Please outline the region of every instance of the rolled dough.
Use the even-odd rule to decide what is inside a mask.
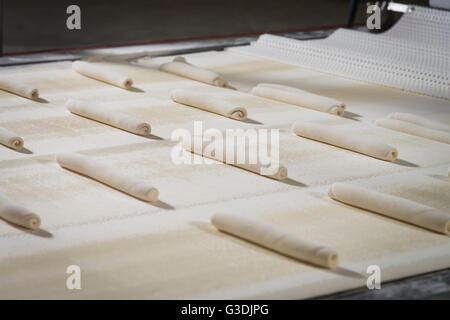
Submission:
[[[90,78],[114,85],[125,89],[129,89],[133,85],[133,81],[130,77],[109,69],[110,68],[93,63],[82,61],[76,61],[72,63],[72,69],[81,74]]]
[[[444,123],[433,121],[417,115],[408,113],[394,112],[395,113],[390,113],[388,116],[389,119],[399,120],[412,123],[418,125],[432,129],[437,130],[446,131],[450,131],[450,125]]]
[[[353,151],[368,155],[375,158],[390,161],[395,161],[398,155],[398,151],[393,147],[373,138],[359,136],[345,131],[344,129],[306,122],[295,122],[292,127],[292,132],[300,136],[326,143]]]
[[[160,69],[164,71],[194,80],[220,87],[228,87],[227,81],[219,74],[212,71],[201,68],[194,66],[186,61],[184,57],[179,56],[174,58],[172,62],[165,63],[160,66]]]
[[[217,229],[239,237],[275,251],[302,261],[309,262],[324,267],[332,269],[336,268],[339,263],[338,253],[332,249],[309,241],[301,238],[294,234],[287,232],[260,220],[235,214],[216,213],[211,218],[211,222]]]
[[[268,164],[263,164],[258,159],[257,163],[251,164],[246,155],[246,163],[240,163],[235,159],[227,159],[226,151],[227,149],[227,141],[224,141],[223,146],[222,155],[215,151],[212,155],[212,153],[207,152],[207,148],[211,141],[204,140],[202,137],[194,136],[191,141],[182,141],[182,145],[184,149],[190,152],[198,154],[202,156],[238,167],[249,171],[255,173],[271,178],[278,180],[283,180],[287,178],[288,172],[287,168],[283,165],[272,162]],[[277,167],[276,172],[272,174],[266,174],[263,172],[263,168],[268,169],[272,166],[275,168]],[[248,153],[248,150],[245,151]]]
[[[345,104],[331,98],[311,93],[307,91],[292,87],[282,85],[265,83],[260,83],[252,89],[252,94],[258,96],[286,103],[304,107],[341,116],[344,114],[345,108]]]
[[[24,142],[22,138],[18,136],[14,133],[2,127],[0,127],[0,143],[11,148],[16,150],[20,150],[23,148]]]
[[[35,214],[26,208],[22,207],[14,201],[0,194],[0,217],[7,221],[24,227],[30,229],[34,230],[39,228],[41,222],[39,216]]]
[[[438,141],[444,143],[450,144],[450,132],[432,129],[418,125],[413,123],[400,120],[388,119],[380,119],[375,122],[376,125],[393,130],[416,136],[422,137],[428,139]]]
[[[434,231],[445,234],[450,234],[450,214],[443,212],[431,207],[399,197],[394,196],[366,189],[361,187],[346,183],[334,183],[329,189],[328,193],[330,197],[341,202],[360,208],[375,212],[396,219],[400,220]]]
[[[151,131],[151,126],[147,123],[135,118],[116,111],[106,110],[103,106],[90,103],[90,102],[79,100],[69,99],[66,103],[66,108],[71,112],[78,115],[94,120],[140,135],[148,135]]]
[[[237,106],[227,101],[218,99],[218,98],[210,94],[200,93],[182,89],[178,89],[171,92],[171,97],[173,101],[190,106],[195,107],[200,109],[218,114],[237,120],[247,120],[247,111],[244,107]]]
[[[151,202],[157,201],[159,193],[157,189],[150,185],[147,181],[132,177],[122,172],[118,172],[116,168],[102,164],[89,157],[73,153],[63,153],[57,155],[57,161],[60,166],[84,175],[131,195],[139,199]]]
[[[39,98],[39,93],[38,89],[33,86],[30,85],[14,79],[8,78],[3,78],[1,79],[0,80],[0,89],[21,96],[31,99],[35,99]]]

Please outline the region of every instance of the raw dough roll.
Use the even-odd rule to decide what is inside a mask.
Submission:
[[[23,139],[18,136],[14,133],[2,127],[0,127],[0,143],[9,147],[16,150],[20,150],[24,147],[24,143]]]
[[[0,89],[18,95],[31,99],[35,99],[39,98],[39,93],[38,89],[28,84],[22,82],[18,80],[10,79],[6,78],[2,78],[1,80],[0,78]]]
[[[85,76],[117,86],[125,89],[129,89],[133,84],[133,80],[129,77],[120,73],[111,70],[107,67],[93,63],[82,61],[75,61],[72,65],[73,70]]]
[[[0,194],[0,217],[7,221],[24,227],[30,229],[35,230],[39,228],[41,222],[39,216],[35,214],[26,208],[22,207],[14,201],[5,197],[4,195]]]
[[[212,71],[200,68],[192,65],[188,63],[184,57],[175,57],[172,62],[165,63],[160,66],[160,69],[164,71],[194,80],[220,87],[227,87],[228,85],[227,81],[220,75]]]
[[[407,113],[400,113],[396,112],[394,113],[390,113],[388,116],[389,119],[400,120],[416,124],[425,127],[436,130],[446,131],[450,131],[450,125],[434,121],[429,120],[421,116],[416,115]]]
[[[194,107],[207,111],[222,115],[236,120],[247,120],[247,110],[242,107],[236,106],[226,101],[219,99],[212,95],[190,91],[188,90],[179,89],[171,91],[171,96],[172,100],[176,102]]]
[[[154,202],[158,200],[159,193],[157,189],[151,186],[147,181],[132,177],[124,173],[119,172],[116,168],[104,165],[89,157],[72,153],[63,153],[57,155],[57,161],[60,166],[84,175],[94,179],[135,197],[147,201]]]
[[[334,99],[308,92],[297,88],[274,84],[261,83],[252,89],[252,94],[258,96],[286,103],[304,107],[341,116],[344,114],[345,106],[346,105]]]
[[[297,135],[322,142],[353,151],[368,155],[375,158],[390,161],[395,161],[398,155],[398,151],[395,148],[373,138],[359,136],[352,132],[347,132],[343,129],[335,127],[311,123],[305,122],[295,122],[292,127],[292,131]]]
[[[436,130],[420,126],[412,123],[399,120],[389,119],[380,119],[375,122],[376,125],[393,130],[420,137],[445,143],[450,144],[450,132]]]
[[[119,112],[106,110],[100,105],[90,105],[89,102],[79,100],[69,99],[66,103],[66,108],[71,112],[78,115],[104,123],[130,132],[141,135],[147,135],[151,133],[151,128],[149,124],[142,121],[133,117],[129,116]]]
[[[450,234],[450,214],[445,213],[431,207],[402,198],[385,194],[349,184],[345,183],[334,183],[329,189],[328,193],[330,197],[341,202],[360,208],[375,212],[386,216],[400,220],[428,229],[445,234]]]
[[[211,222],[217,229],[239,237],[288,256],[324,267],[333,269],[337,267],[339,263],[338,254],[335,250],[309,241],[301,238],[291,233],[286,232],[265,222],[256,219],[234,214],[215,213],[211,218]]]
[[[287,178],[288,172],[287,168],[280,164],[272,163],[266,164],[262,164],[257,158],[258,162],[254,164],[246,163],[239,163],[233,159],[233,161],[228,161],[226,154],[227,147],[225,142],[223,145],[222,155],[220,156],[216,151],[214,155],[206,154],[206,147],[212,142],[204,140],[200,137],[193,137],[192,141],[189,144],[187,141],[183,141],[182,144],[183,148],[188,151],[211,159],[218,161],[241,168],[249,171],[255,173],[271,178],[278,180],[283,180]],[[261,171],[264,169],[269,171],[272,166],[276,172],[268,174]],[[245,159],[249,159],[248,154],[248,147],[245,151],[247,152]]]

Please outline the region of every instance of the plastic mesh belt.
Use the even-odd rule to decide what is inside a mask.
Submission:
[[[413,41],[425,45],[430,45],[439,48],[446,48],[446,50],[450,50],[450,12],[415,6],[411,12],[403,15],[403,17],[397,22],[395,26],[383,34],[395,38],[401,38],[409,41]]]
[[[443,30],[450,30],[450,13],[418,7],[414,11],[405,14],[396,26],[387,33],[380,35],[371,34],[353,30],[339,29],[326,39],[303,41],[265,34],[260,37],[251,47],[235,48],[276,60],[323,72],[335,74],[346,77],[442,98],[450,99],[450,36]],[[421,30],[416,35],[415,30]]]

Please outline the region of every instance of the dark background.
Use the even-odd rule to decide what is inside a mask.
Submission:
[[[146,41],[242,33],[339,25],[345,24],[346,20],[349,0],[192,0],[69,0],[0,0],[3,4],[3,49],[4,53],[71,47],[128,42]],[[66,9],[71,3],[81,7],[81,30],[67,30],[66,25]],[[365,1],[361,1],[355,23],[365,23]],[[408,3],[427,4],[428,0],[412,0]]]

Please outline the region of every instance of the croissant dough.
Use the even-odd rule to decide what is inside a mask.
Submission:
[[[194,136],[192,141],[183,141],[182,145],[184,149],[190,152],[212,159],[232,165],[249,171],[255,173],[278,180],[283,180],[287,178],[288,172],[287,168],[283,165],[272,162],[265,164],[261,163],[261,162],[258,158],[256,163],[252,164],[248,163],[239,163],[233,159],[230,162],[227,158],[226,153],[227,148],[226,141],[223,144],[222,156],[217,151],[213,154],[207,154],[206,149],[210,142],[211,141],[204,140],[202,137]],[[264,173],[263,169],[270,170],[270,168],[276,168],[276,172],[272,173]],[[249,159],[247,155],[245,159]]]
[[[227,81],[219,74],[212,71],[200,68],[192,65],[187,62],[184,57],[175,57],[172,62],[165,63],[160,66],[160,70],[198,81],[212,85],[220,87],[227,87],[228,85]]]
[[[393,112],[395,113],[390,113],[388,116],[389,119],[399,120],[412,123],[418,125],[432,129],[437,130],[446,131],[450,131],[450,125],[443,123],[430,120],[420,116],[408,113]]]
[[[445,143],[450,144],[450,132],[432,129],[428,128],[412,123],[404,121],[391,119],[380,119],[375,122],[376,125],[393,130],[420,137]]]
[[[16,150],[20,150],[24,147],[24,142],[22,138],[18,136],[14,133],[6,129],[7,128],[0,127],[0,143],[9,147]]]
[[[171,92],[171,99],[175,102],[198,108],[207,111],[222,115],[236,120],[242,120],[242,121],[247,119],[247,110],[244,108],[233,104],[226,101],[217,99],[215,96],[208,94],[195,92],[187,90],[182,89],[178,89]]]
[[[84,175],[131,195],[139,199],[152,202],[157,201],[159,193],[157,189],[150,185],[147,181],[130,176],[124,173],[118,172],[115,168],[100,163],[89,157],[73,153],[63,153],[57,155],[57,161],[60,166]]]
[[[239,237],[288,256],[324,267],[332,269],[336,268],[339,264],[338,253],[332,249],[309,241],[301,238],[291,233],[286,232],[276,227],[257,219],[235,214],[216,213],[211,218],[211,222],[217,229]]]
[[[292,132],[300,136],[326,143],[339,147],[364,154],[380,159],[390,161],[395,161],[398,155],[398,151],[393,147],[373,138],[366,137],[362,137],[353,133],[347,132],[344,129],[306,122],[295,122],[292,127]]]
[[[66,108],[71,112],[78,115],[104,123],[139,135],[148,135],[151,131],[151,126],[147,123],[135,118],[116,111],[106,110],[103,106],[99,105],[91,104],[88,102],[80,100],[69,99],[66,103]]]
[[[39,93],[38,89],[26,83],[21,82],[21,81],[9,78],[1,78],[0,81],[0,89],[21,96],[31,99],[35,99],[39,98]]]
[[[14,201],[5,197],[4,195],[0,194],[0,217],[7,221],[24,227],[30,229],[35,230],[39,228],[41,223],[39,216],[32,212],[26,208],[21,206]]]
[[[445,234],[450,234],[450,214],[443,212],[431,207],[402,198],[370,190],[357,186],[346,183],[335,183],[329,187],[328,193],[331,198],[353,206],[371,211],[400,220],[431,230]]]
[[[72,69],[81,74],[90,78],[97,80],[117,86],[125,89],[129,89],[133,85],[133,81],[130,77],[109,69],[108,67],[84,61],[76,61],[72,63]]]
[[[331,98],[311,93],[297,88],[276,84],[260,83],[252,89],[252,94],[261,97],[283,102],[316,110],[341,116],[344,114],[345,108],[345,104]]]

